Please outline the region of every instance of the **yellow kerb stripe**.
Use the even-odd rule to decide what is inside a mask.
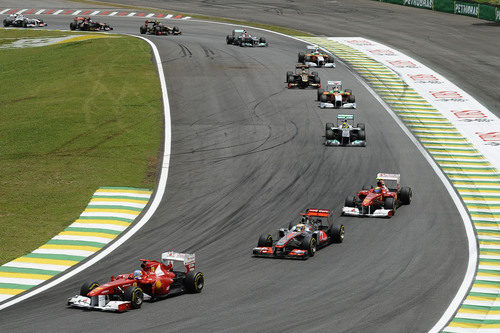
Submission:
[[[0,294],[15,295],[19,294],[20,293],[25,291],[26,290],[18,289],[10,289],[0,288]]]
[[[135,215],[139,215],[140,213],[141,212],[131,210],[119,209],[100,209],[92,208],[89,208],[85,209],[85,212],[99,212],[118,213],[122,213]]]
[[[69,231],[64,231],[58,234],[61,235],[78,236],[97,237],[113,239],[116,238],[117,235],[103,233],[91,232],[70,231]]]
[[[40,274],[17,273],[15,272],[4,272],[0,271],[0,277],[17,278],[36,279],[43,280],[47,280],[53,277],[52,275]]]
[[[12,261],[17,262],[34,263],[45,264],[58,265],[67,266],[71,266],[79,262],[78,261],[68,260],[49,259],[41,258],[21,257],[14,260]]]
[[[108,220],[88,219],[78,219],[74,221],[77,223],[88,224],[110,224],[122,226],[128,226],[132,223],[123,221],[115,220]]]
[[[144,200],[129,199],[125,199],[107,198],[94,198],[90,200],[92,201],[90,202],[127,202],[132,203],[147,204],[148,201],[149,200],[145,198]]]
[[[79,250],[95,252],[100,250],[102,248],[89,246],[68,245],[66,245],[46,244],[40,247],[40,249],[54,249],[73,250]]]

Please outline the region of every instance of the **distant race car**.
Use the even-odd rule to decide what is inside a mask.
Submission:
[[[358,192],[357,196],[349,197],[345,198],[345,205],[342,211],[342,215],[358,216],[389,217],[393,216],[397,208],[401,206],[410,204],[412,197],[412,191],[410,187],[400,187],[400,174],[377,173],[377,185],[374,189],[373,186],[364,186],[362,190]],[[388,188],[385,182],[391,182]]]
[[[325,146],[357,146],[362,147],[366,146],[365,123],[359,123],[354,127],[354,115],[339,114],[337,117],[337,124],[327,123],[325,127],[325,139],[326,137]]]
[[[290,223],[288,229],[284,228],[279,229],[277,241],[273,241],[272,235],[268,234],[261,235],[258,241],[258,246],[253,249],[253,255],[260,257],[306,259],[315,255],[317,250],[332,243],[339,243],[343,242],[344,236],[344,225],[334,225],[333,220],[332,211],[324,209],[308,209],[302,214],[302,221],[298,224]]]
[[[169,296],[187,292],[194,293],[200,293],[204,285],[204,275],[200,272],[195,272],[195,255],[171,252],[162,253],[162,261],[140,259],[142,269],[129,274],[123,274],[116,276],[111,276],[110,282],[101,285],[96,281],[83,284],[79,295],[69,298],[67,302],[68,306],[90,309],[121,312],[130,309],[139,309],[145,300],[157,300]],[[185,267],[185,271],[172,270],[174,262],[182,262]]]
[[[6,17],[3,21],[4,28],[5,27],[22,27],[26,28],[31,27],[43,27],[48,25],[41,20],[35,18],[31,19],[27,17],[26,17],[22,14],[11,14]]]
[[[171,27],[168,26],[164,24],[157,20],[153,21],[146,20],[144,26],[143,24],[140,28],[140,32],[141,34],[164,35],[168,35],[170,34],[175,35],[179,35],[182,33],[181,32],[177,26]]]
[[[342,90],[342,81],[328,81],[327,88],[326,90],[318,90],[317,95],[317,100],[320,101],[320,108],[356,108],[355,97],[350,89]]]
[[[334,68],[335,66],[334,60],[333,56],[321,51],[317,46],[307,46],[307,53],[301,52],[298,53],[298,62],[305,64],[311,67],[317,67]]]
[[[101,23],[93,21],[90,17],[75,17],[73,21],[73,22],[70,23],[70,28],[71,30],[92,31],[109,31],[114,29],[111,27],[106,23]]]
[[[286,82],[289,88],[297,87],[303,89],[309,87],[316,88],[316,89],[321,87],[321,82],[318,73],[314,71],[310,73],[309,70],[309,65],[297,64],[295,69],[295,73],[289,70],[286,74]]]
[[[265,47],[269,45],[264,37],[256,37],[252,36],[248,33],[246,29],[234,29],[231,35],[226,35],[226,43],[238,46],[245,47]]]

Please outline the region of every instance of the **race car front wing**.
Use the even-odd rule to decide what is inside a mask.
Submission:
[[[305,65],[308,65],[310,67],[319,67],[330,68],[334,68],[336,67],[335,63],[325,63],[321,66],[318,66],[316,62],[305,62]]]
[[[369,209],[367,213],[362,213],[358,208],[354,207],[343,207],[342,211],[342,215],[355,216],[360,216],[381,217],[390,217],[394,214],[394,210],[382,209],[377,209],[373,211],[369,211]]]
[[[131,301],[110,301],[106,302],[106,296],[104,295],[89,297],[78,295],[69,298],[67,302],[68,306],[106,311],[121,312],[125,311],[131,308]]]
[[[336,107],[333,103],[327,102],[320,102],[320,108],[332,108],[349,109],[355,109],[356,107],[356,103],[345,103],[341,106],[340,107]]]
[[[259,257],[278,258],[301,259],[307,258],[307,251],[299,249],[294,249],[286,254],[281,251],[283,250],[279,248],[273,249],[273,247],[255,247],[253,250],[253,255]]]
[[[326,146],[336,146],[355,147],[365,147],[366,145],[366,140],[354,140],[347,144],[340,144],[342,143],[338,140],[334,140],[336,139],[332,140],[326,140],[325,143]]]

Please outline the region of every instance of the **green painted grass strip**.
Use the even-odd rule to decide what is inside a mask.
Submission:
[[[108,229],[100,228],[88,228],[72,227],[68,227],[64,230],[67,231],[83,232],[94,233],[103,233],[113,235],[119,235],[122,231]]]
[[[114,220],[126,222],[132,223],[134,219],[125,218],[119,217],[113,217],[91,216],[81,216],[77,219],[83,220],[87,219],[92,220]]]
[[[152,192],[152,190],[150,189],[141,188],[129,187],[109,187],[103,186],[105,187],[99,187],[100,190],[104,189],[117,190],[130,190],[145,191]]]
[[[24,256],[22,257],[35,258],[48,259],[63,260],[80,261],[86,258],[87,257],[81,256],[70,255],[60,254],[51,254],[35,253],[31,253]]]
[[[452,321],[453,322],[467,323],[474,324],[482,325],[486,324],[500,324],[500,320],[495,320],[479,319],[459,318],[455,317]]]
[[[65,240],[52,239],[51,240],[47,242],[47,244],[62,245],[69,245],[84,246],[88,246],[101,248],[105,246],[106,244],[104,243],[88,241]]]
[[[19,273],[28,274],[33,274],[50,275],[54,276],[60,273],[60,271],[45,270],[41,269],[29,268],[24,268],[5,266],[0,266],[0,271],[5,272]]]
[[[18,289],[27,290],[37,285],[26,285],[22,284],[4,283],[0,283],[0,288],[7,289]]]
[[[129,207],[130,206],[120,205],[90,205],[85,209],[113,209],[128,210],[140,212],[144,209],[143,208]]]
[[[460,307],[464,309],[481,310],[489,310],[496,311],[500,310],[500,306],[488,306],[474,305],[464,304]]]
[[[480,280],[476,279],[474,282],[474,284],[485,284],[489,285],[496,286],[499,288],[500,288],[500,282],[498,281],[492,281]]]

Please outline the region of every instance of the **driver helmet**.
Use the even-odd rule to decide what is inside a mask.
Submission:
[[[349,125],[347,121],[344,121],[342,124],[342,128],[349,128]]]
[[[377,182],[377,186],[380,187],[381,187],[385,186],[384,181],[379,179]]]
[[[303,224],[298,224],[297,226],[296,224],[295,231],[296,232],[301,232],[305,230],[305,225]]]
[[[374,190],[374,193],[378,193],[377,194],[382,192],[382,191],[381,187],[377,186]]]
[[[135,270],[133,273],[133,278],[137,280],[143,277],[141,276],[143,275],[141,270]]]

